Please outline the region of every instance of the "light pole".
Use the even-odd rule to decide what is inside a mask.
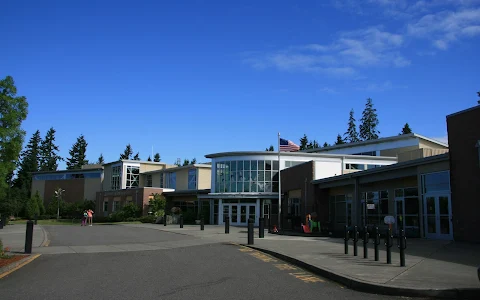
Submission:
[[[60,188],[57,188],[59,189],[55,191],[55,194],[57,198],[57,222],[59,219],[59,212],[60,200],[63,192],[64,192],[66,191]]]

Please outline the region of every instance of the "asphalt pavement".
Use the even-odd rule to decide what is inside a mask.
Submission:
[[[103,253],[42,255],[34,261],[0,280],[0,291],[1,299],[129,299],[196,299],[200,300],[225,299],[391,299],[396,297],[361,293],[348,289],[254,250],[236,245],[219,243],[214,244],[163,250]],[[171,234],[156,231],[156,233],[172,239]],[[116,234],[123,233],[124,228],[118,227],[113,231],[123,229]],[[58,233],[64,229],[55,229]]]

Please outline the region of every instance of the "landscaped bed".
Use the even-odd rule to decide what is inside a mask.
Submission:
[[[5,255],[2,257],[0,257],[0,269],[9,265],[10,264],[14,263],[23,259],[26,257],[30,256],[28,255]]]

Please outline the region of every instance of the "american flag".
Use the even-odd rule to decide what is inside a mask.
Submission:
[[[299,151],[300,149],[300,147],[293,142],[289,140],[287,140],[280,138],[280,151],[289,152]]]

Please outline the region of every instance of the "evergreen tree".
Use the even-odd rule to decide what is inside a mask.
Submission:
[[[20,154],[21,160],[19,163],[19,167],[17,171],[17,176],[13,183],[13,187],[18,189],[16,192],[21,194],[22,197],[28,198],[32,197],[31,196],[32,172],[36,172],[39,171],[40,156],[41,135],[38,129],[32,136],[26,146],[24,151]]]
[[[274,151],[274,149],[273,145],[270,145],[270,147],[266,148],[265,151]]]
[[[358,133],[356,127],[356,121],[354,117],[354,111],[352,108],[349,115],[348,127],[347,131],[344,135],[345,137],[344,141],[346,141],[350,143],[357,142],[359,141]]]
[[[43,200],[40,196],[39,192],[37,190],[35,194],[33,197],[37,203],[38,211],[38,215],[44,215],[46,211]]]
[[[191,162],[187,159],[184,159],[183,166],[189,165],[190,163]]]
[[[156,162],[160,162],[161,160],[160,154],[158,153],[157,152],[154,156],[154,157],[153,161]]]
[[[329,147],[330,145],[330,143],[329,145],[326,141],[323,145],[323,147]]]
[[[380,133],[377,128],[379,124],[378,116],[377,115],[376,110],[373,106],[372,99],[368,97],[362,116],[360,128],[360,138],[363,140],[371,140],[378,139]]]
[[[52,126],[47,132],[44,139],[42,141],[40,148],[40,171],[57,171],[58,167],[58,161],[64,160],[58,155],[59,147],[55,143],[55,135],[56,131]]]
[[[300,137],[300,150],[306,150],[308,146],[308,142],[309,142],[307,137],[305,133],[304,135],[301,139]]]
[[[102,153],[101,153],[97,161],[97,164],[102,164],[103,166],[104,162],[104,158]]]
[[[150,162],[152,161],[150,154],[147,159],[147,161],[151,161]]]
[[[67,158],[66,167],[67,170],[80,169],[83,167],[81,166],[88,164],[88,160],[86,160],[86,152],[88,144],[82,134],[78,137],[76,142],[71,146],[73,147],[69,150],[70,158]]]
[[[345,144],[345,142],[340,134],[337,135],[337,140],[335,141],[335,145],[338,145]]]
[[[125,149],[124,152],[125,153],[120,154],[120,160],[131,160],[132,158],[133,152],[132,148],[130,144],[127,144]]]
[[[319,145],[317,141],[315,140],[311,140],[313,141],[309,141],[309,142],[306,149],[312,149],[319,148]]]
[[[27,202],[25,212],[25,216],[29,219],[33,219],[34,217],[39,215],[40,211],[39,212],[38,202],[36,198],[35,197],[31,197]]]
[[[412,131],[408,123],[406,123],[402,129],[402,133],[401,131],[400,135],[406,134],[408,134],[412,133]]]
[[[137,161],[141,160],[139,156],[139,152],[137,152],[133,158],[133,160],[137,160]]]
[[[0,79],[0,203],[7,200],[10,197],[7,197],[12,183],[13,173],[16,167],[21,150],[25,135],[25,131],[21,127],[22,122],[26,119],[28,112],[28,104],[25,96],[17,96],[17,91],[14,80],[11,76],[6,76],[5,79]],[[0,209],[9,208],[7,204]]]
[[[193,158],[191,162],[189,163],[192,165],[196,164],[197,162],[196,158]]]

